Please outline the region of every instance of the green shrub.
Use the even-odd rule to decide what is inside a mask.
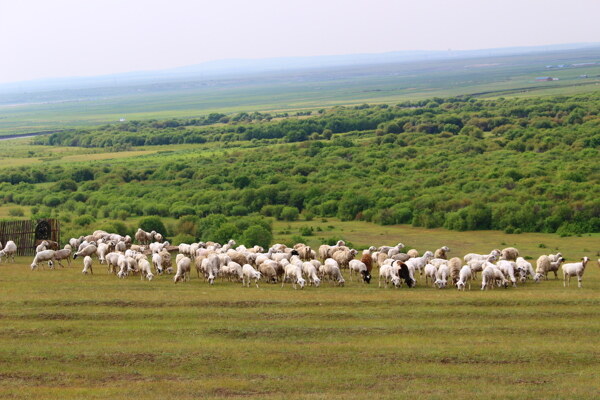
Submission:
[[[297,209],[299,208],[286,206],[282,209],[279,220],[280,219],[286,221],[293,221],[297,220],[299,215],[299,210]]]
[[[82,216],[77,217],[74,219],[74,223],[79,226],[86,226],[94,222],[95,220],[95,218],[93,216],[89,215],[80,215]]]
[[[144,217],[139,222],[139,228],[140,228],[147,232],[156,231],[154,232],[160,233],[164,236],[168,234],[168,233],[162,221],[159,217]]]

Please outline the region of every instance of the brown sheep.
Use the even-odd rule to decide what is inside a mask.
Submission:
[[[415,249],[410,249],[407,253],[407,254],[410,258],[414,258],[419,257],[419,252]]]
[[[342,249],[337,251],[333,254],[331,258],[333,258],[338,264],[340,268],[349,268],[349,262],[354,259],[357,253],[356,249],[352,249],[344,250],[346,249]]]
[[[434,258],[447,259],[447,254],[450,250],[447,246],[443,246],[435,251],[434,256]]]
[[[507,260],[510,261],[516,261],[516,260],[519,256],[519,252],[516,248],[510,247],[506,248],[501,251],[501,259]]]
[[[459,257],[454,257],[449,260],[447,264],[449,268],[450,276],[452,280],[452,284],[455,285],[459,280],[460,276],[460,272],[462,265],[462,261]]]
[[[372,258],[370,250],[364,250],[361,258],[361,262],[365,264],[367,268],[367,272],[370,274],[372,270],[373,259]]]

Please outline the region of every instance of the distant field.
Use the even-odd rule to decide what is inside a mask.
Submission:
[[[564,288],[561,281],[552,280],[536,284],[529,282],[519,287],[481,292],[476,281],[471,291],[440,290],[424,287],[422,280],[416,289],[378,289],[376,283],[365,285],[353,282],[342,288],[327,285],[295,291],[289,286],[261,284],[259,289],[218,281],[212,288],[195,277],[188,283],[173,285],[171,276],[161,276],[151,282],[141,282],[137,276],[122,280],[108,275],[104,267],[96,264],[94,276],[82,276],[80,260],[71,268],[30,272],[30,258],[19,258],[17,265],[0,265],[0,398],[26,399],[175,398],[183,399],[212,398],[324,399],[409,398],[504,399],[597,398],[600,366],[600,271],[594,261],[589,264],[584,277],[584,289]]]
[[[599,62],[600,56],[596,48],[577,51],[542,53],[531,56],[512,56],[353,67],[333,69],[293,71],[218,81],[192,82],[188,85],[181,84],[150,86],[124,88],[114,95],[107,95],[101,90],[95,95],[70,98],[68,90],[57,94],[63,100],[39,104],[0,106],[0,134],[14,134],[114,122],[122,118],[129,120],[144,119],[193,118],[213,112],[233,113],[237,112],[315,110],[324,107],[369,103],[396,103],[407,100],[468,95],[483,97],[513,97],[566,94],[574,94],[598,89],[600,70],[598,65],[560,69],[545,69],[546,65],[570,62]],[[535,76],[552,76],[561,80],[551,82],[535,82]],[[584,74],[588,75],[587,79],[578,78]]]

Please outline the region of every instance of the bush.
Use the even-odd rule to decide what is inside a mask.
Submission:
[[[242,239],[243,244],[247,246],[247,247],[257,245],[262,247],[266,249],[269,247],[272,241],[272,234],[270,231],[259,225],[252,225],[243,232]]]
[[[139,222],[139,228],[140,228],[147,232],[155,231],[162,234],[163,236],[167,235],[167,231],[161,219],[157,217],[144,217]]]
[[[59,197],[55,195],[47,195],[43,200],[44,205],[48,206],[49,207],[55,207],[61,204],[62,203],[62,199]]]
[[[299,210],[297,209],[299,208],[286,206],[282,210],[279,219],[287,221],[292,221],[297,220],[299,215]]]
[[[300,228],[300,234],[303,236],[312,236],[314,232],[312,227],[305,226]]]
[[[24,212],[22,208],[17,207],[15,208],[10,208],[8,211],[9,216],[18,217],[22,217],[24,216]]]
[[[95,221],[95,218],[90,215],[83,215],[74,219],[74,223],[79,226],[86,226],[90,224]]]
[[[194,242],[195,242],[195,237],[191,235],[182,233],[181,233],[172,238],[172,243],[173,245],[177,245],[181,243],[185,243],[190,244]]]

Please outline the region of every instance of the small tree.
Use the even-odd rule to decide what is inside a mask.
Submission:
[[[140,220],[140,224],[139,227],[145,231],[150,232],[155,231],[163,235],[167,235],[166,229],[161,219],[157,217],[151,216],[152,217],[147,217]]]

